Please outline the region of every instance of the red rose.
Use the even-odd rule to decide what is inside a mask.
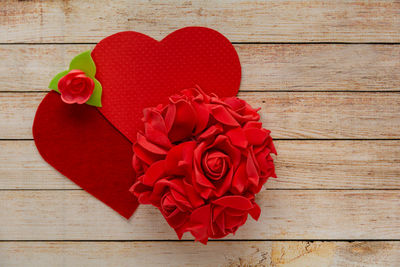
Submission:
[[[211,202],[211,203],[198,208],[191,213],[190,223],[187,228],[197,240],[205,244],[206,244],[209,238],[221,238],[231,233],[234,234],[239,227],[245,224],[249,213],[255,220],[258,220],[260,213],[260,208],[253,200],[242,196],[225,196]]]
[[[91,78],[86,76],[84,72],[80,70],[71,70],[68,74],[61,78],[58,83],[58,88],[61,94],[61,97],[64,102],[68,104],[79,103],[77,104],[82,104],[88,101],[92,94],[95,86],[94,82]]]
[[[276,177],[271,153],[276,153],[269,131],[262,128],[257,111],[244,101],[235,97],[220,99],[214,95],[207,95],[198,88],[182,90],[181,94],[172,96],[168,104],[144,109],[144,130],[138,132],[137,141],[133,146],[134,153],[133,164],[137,179],[131,190],[142,204],[151,204],[158,207],[168,222],[181,237],[183,232],[189,231],[199,240],[205,243],[208,237],[219,238],[235,232],[239,226],[245,223],[248,213],[257,218],[258,207],[254,200],[254,195],[260,191],[263,185],[269,177]],[[209,213],[210,224],[197,222],[199,214]]]
[[[228,136],[224,134],[223,127],[217,124],[212,126],[200,135],[197,140],[198,144],[194,151],[194,161],[193,159],[194,170],[192,176],[192,182],[197,191],[200,192],[201,196],[206,199],[213,197],[220,197],[231,189],[234,172],[240,164],[242,158],[240,149],[234,145],[232,143]]]
[[[223,99],[223,101],[231,107],[229,110],[236,120],[241,123],[245,123],[249,121],[258,121],[260,118],[260,114],[259,116],[258,111],[260,109],[253,109],[248,103],[243,100],[236,97],[228,97]]]
[[[187,224],[194,209],[203,205],[204,201],[185,177],[191,173],[191,169],[192,153],[186,153],[190,150],[193,151],[195,144],[194,142],[184,142],[172,148],[169,152],[165,160],[160,160],[152,164],[143,175],[139,176],[136,183],[132,186],[131,191],[137,196],[140,203],[145,204],[151,204],[159,208],[159,209],[169,224],[177,232],[179,239],[187,230]]]

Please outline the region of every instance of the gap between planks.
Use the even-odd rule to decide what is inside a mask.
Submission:
[[[261,120],[266,128],[272,131],[272,137],[279,139],[400,139],[400,93],[347,93],[295,92],[285,93],[277,92],[273,93],[265,92],[250,93],[246,92],[239,92],[239,96],[245,100],[254,107],[261,107]],[[0,93],[0,139],[23,139],[32,138],[31,128],[35,112],[45,93],[26,93],[4,94]]]
[[[242,76],[241,91],[254,92],[289,92],[293,91],[302,92],[338,92],[353,91],[366,92],[383,91],[392,92],[400,90],[400,46],[363,45],[244,45],[235,45],[242,65]],[[81,52],[93,48],[93,45],[24,45],[18,46],[6,45],[0,47],[0,58],[5,57],[0,63],[0,91],[14,92],[21,91],[45,92],[44,88],[58,71],[66,68],[73,57]]]
[[[278,155],[274,156],[277,171],[278,179],[270,178],[265,188],[272,189],[400,189],[400,161],[399,140],[385,140],[377,141],[363,140],[359,141],[337,140],[333,141],[325,140],[275,140],[275,145],[278,151]],[[0,178],[0,189],[77,189],[78,187],[60,174],[44,161],[39,154],[33,141],[0,141]]]
[[[235,236],[230,235],[226,239],[302,240],[400,240],[400,214],[399,191],[379,191],[375,190],[361,191],[347,191],[325,190],[321,191],[307,190],[264,190],[257,195],[256,200],[262,210],[261,216],[257,222],[249,218],[246,224],[238,230]],[[0,229],[1,239],[6,240],[136,240],[177,239],[175,233],[165,222],[158,210],[154,207],[147,205],[141,205],[130,220],[126,220],[102,203],[83,191],[38,191],[34,192],[16,191],[0,191],[0,219],[3,223]],[[185,235],[184,239],[192,239],[189,235]]]
[[[68,1],[0,1],[0,31],[4,32],[0,37],[1,43],[16,42],[70,42],[96,43],[105,36],[121,31],[132,30],[138,31],[158,39],[183,26],[203,26],[212,28],[222,33],[234,42],[378,42],[400,42],[400,22],[399,17],[400,3],[396,1],[342,1],[338,0],[326,1],[317,0],[301,1],[245,1],[241,0],[229,1],[220,1],[216,0],[196,2],[163,1],[157,0],[150,3],[146,1],[133,1],[126,0],[114,1],[111,6],[107,1],[107,8],[104,9],[105,1],[87,2],[76,0]]]
[[[308,266],[312,267],[327,266],[351,266],[355,267],[378,266],[398,266],[400,255],[400,242],[320,242],[264,241],[260,242],[254,241],[227,242],[221,241],[210,241],[207,246],[192,242],[174,242],[168,241],[166,242],[25,242],[12,242],[0,243],[0,257],[6,266],[26,266],[34,263],[38,266],[47,266],[51,261],[51,266],[97,266],[101,265],[112,266],[176,266],[178,262],[183,266],[271,266]],[[151,257],[147,256],[150,250]]]

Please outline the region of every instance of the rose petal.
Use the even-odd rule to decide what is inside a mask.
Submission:
[[[152,128],[162,133],[167,133],[167,127],[166,127],[164,119],[161,114],[159,110],[155,108],[147,108],[143,110],[144,117],[143,118],[144,123],[152,126]]]
[[[168,133],[170,131],[174,122],[176,115],[176,105],[170,104],[166,106],[166,112],[164,117],[165,125]]]
[[[227,97],[222,100],[226,103],[235,111],[244,107],[244,103],[245,101],[236,97]]]
[[[175,200],[176,202],[176,204],[180,210],[185,211],[187,211],[191,209],[192,207],[191,203],[180,193],[178,191],[171,189],[171,194]]]
[[[81,104],[86,103],[90,98],[93,93],[95,85],[94,86],[94,81],[90,78],[89,77],[85,77],[85,83],[86,85],[81,92],[76,98],[76,103]]]
[[[196,138],[200,141],[207,139],[216,135],[220,133],[222,133],[223,130],[221,126],[217,124],[218,125],[213,125],[211,126],[207,129],[199,136]]]
[[[210,235],[214,238],[220,238],[229,234],[226,230],[225,221],[225,217],[222,213],[221,216],[216,217],[218,218],[213,218],[213,223],[211,223],[211,231],[212,235]]]
[[[218,135],[213,144],[212,144],[207,148],[213,148],[218,149],[222,151],[231,157],[231,161],[235,169],[237,168],[240,162],[241,153],[240,150],[235,147],[231,144],[229,139],[227,136],[223,135]]]
[[[243,216],[247,214],[249,212],[246,210],[242,210],[230,208],[225,207],[227,208],[224,208],[224,212],[226,215],[227,216]]]
[[[213,223],[218,217],[223,216],[223,213],[225,209],[225,207],[216,205],[213,205],[212,212],[212,219]]]
[[[228,104],[231,108],[232,109],[228,109],[236,120],[241,123],[245,123],[248,121],[257,121],[260,119],[260,115],[258,113],[259,107],[258,109],[254,109],[245,101],[236,97],[228,97],[223,99],[224,102]]]
[[[226,125],[233,126],[239,126],[239,124],[233,117],[226,109],[226,108],[220,105],[215,105],[215,106],[211,108],[211,113],[216,120]]]
[[[206,244],[208,240],[208,231],[210,223],[211,211],[210,204],[206,205],[198,208],[193,211],[190,217],[190,226],[187,228],[195,238],[196,240],[202,242],[200,243]]]
[[[196,208],[204,204],[204,201],[200,196],[194,189],[193,186],[184,181],[183,180],[184,187],[188,198],[193,207]]]
[[[150,152],[137,143],[136,142],[133,146],[133,150],[136,156],[139,158],[148,165],[150,165],[154,162],[163,159],[163,155],[155,154]]]
[[[139,132],[137,134],[137,143],[146,150],[154,154],[162,155],[166,155],[167,154],[167,150],[148,141],[146,137]]]
[[[174,229],[179,229],[182,225],[186,223],[186,222],[189,218],[189,216],[187,213],[180,211],[177,209],[173,212],[170,214],[168,214],[164,213],[162,209],[160,209],[161,212],[169,225]]]
[[[233,196],[225,196],[213,201],[213,204],[236,209],[243,210],[248,210],[252,208],[253,206],[251,202],[251,201],[244,197],[235,195],[231,195]]]
[[[241,226],[245,223],[247,219],[247,215],[243,216],[227,216],[225,219],[225,227],[228,229],[232,229],[232,232],[236,230],[233,230],[233,228],[235,228],[237,229],[237,227]]]
[[[262,127],[262,123],[257,121],[250,121],[246,123],[243,127],[244,130],[251,128],[256,128],[261,129]]]
[[[242,194],[242,193],[245,189],[247,185],[247,181],[248,179],[246,171],[246,165],[243,161],[239,166],[235,173],[233,177],[232,184],[232,193],[238,194]]]
[[[192,104],[196,112],[196,120],[195,129],[193,134],[196,135],[203,131],[206,127],[209,121],[209,118],[210,114],[208,108],[203,104],[201,104],[194,102]]]
[[[166,149],[170,149],[172,146],[172,145],[166,133],[160,131],[153,127],[153,125],[149,124],[145,124],[145,135],[147,140],[152,143]]]
[[[202,168],[201,165],[202,160],[203,152],[205,148],[205,144],[204,143],[199,145],[195,150],[194,148],[194,170],[193,177],[195,186],[197,184],[203,187],[215,189],[215,187],[205,176]],[[204,190],[202,189],[203,190],[198,190],[203,197],[206,197]]]
[[[75,102],[75,97],[71,94],[67,92],[61,94],[61,98],[65,103],[70,104],[76,103]]]
[[[226,136],[228,136],[232,144],[236,146],[244,149],[247,147],[248,143],[246,136],[242,128],[238,127],[236,128],[234,128],[228,131],[227,130]]]
[[[193,141],[188,141],[190,142],[185,142],[175,146],[170,149],[167,154],[166,159],[166,172],[172,175],[184,175],[187,171],[191,171],[192,167],[192,163],[193,157],[194,152],[193,151],[197,143]]]
[[[216,182],[217,186],[216,184],[215,196],[218,197],[222,196],[223,195],[230,189],[232,181],[233,175],[233,168],[229,167],[228,172],[225,176],[225,177]]]
[[[262,145],[265,141],[268,135],[268,131],[267,133],[264,129],[251,128],[247,128],[249,129],[245,129],[244,132],[248,141],[251,145],[258,146]]]
[[[251,153],[251,151],[249,151],[249,154],[247,158],[246,167],[246,171],[249,183],[254,185],[256,186],[258,185],[259,177],[257,169]]]
[[[187,102],[182,100],[170,105],[175,105],[176,109],[176,113],[174,119],[173,117],[173,123],[169,131],[168,136],[171,142],[181,141],[192,136],[196,121],[194,118],[196,118],[195,112],[192,106]],[[170,117],[169,120],[172,120]]]
[[[165,164],[165,160],[160,160],[150,165],[150,166],[147,170],[143,176],[143,184],[149,186],[153,186],[155,182],[164,176]]]
[[[254,201],[253,206],[253,207],[250,211],[249,209],[249,214],[251,215],[253,219],[257,221],[259,219],[261,212],[261,210],[259,206]]]
[[[141,181],[138,181],[134,183],[134,184],[129,190],[131,193],[135,195],[138,199],[139,203],[144,204],[151,204],[150,198],[151,192],[151,188],[147,186],[143,185]]]

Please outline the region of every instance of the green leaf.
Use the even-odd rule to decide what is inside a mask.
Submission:
[[[49,88],[53,90],[54,90],[59,93],[58,86],[58,84],[59,80],[69,72],[68,70],[61,72],[54,76],[54,77],[51,81],[49,85]]]
[[[101,101],[102,91],[102,87],[100,83],[97,79],[93,78],[93,80],[95,85],[93,93],[89,99],[86,103],[86,104],[98,107],[100,107],[102,106]]]
[[[91,56],[91,51],[89,50],[87,51],[82,53],[73,58],[70,64],[69,70],[76,69],[83,71],[88,76],[92,78],[94,78],[94,77],[96,73],[96,67],[94,62]]]

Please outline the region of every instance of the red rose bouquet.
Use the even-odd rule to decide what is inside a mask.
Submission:
[[[217,31],[202,27],[186,27],[176,31],[159,41],[138,32],[127,31],[114,34],[100,41],[92,51],[83,52],[72,59],[67,69],[56,74],[48,86],[54,91],[49,92],[38,107],[32,129],[35,143],[41,156],[58,171],[127,219],[132,216],[139,204],[151,204],[158,208],[180,239],[185,232],[190,232],[198,241],[205,243],[211,238],[221,238],[235,231],[246,222],[249,215],[258,220],[261,211],[254,198],[269,177],[276,177],[272,155],[276,153],[269,131],[262,128],[258,111],[236,96],[239,90],[242,72],[238,55],[231,42]],[[177,94],[176,88],[186,88],[196,83],[204,85],[205,92],[198,87],[186,89]],[[217,95],[227,96],[220,99]]]
[[[168,104],[144,109],[144,130],[138,133],[136,142],[133,146],[134,153],[133,164],[137,180],[130,190],[138,199],[141,204],[151,204],[157,207],[180,239],[184,232],[190,231],[196,240],[206,244],[208,238],[221,238],[235,231],[246,222],[248,214],[257,220],[261,211],[255,200],[255,196],[269,177],[276,177],[271,153],[276,153],[269,130],[263,129],[257,111],[244,101],[236,97],[219,98],[215,95],[206,95],[199,87],[184,90],[179,94],[170,97]]]

